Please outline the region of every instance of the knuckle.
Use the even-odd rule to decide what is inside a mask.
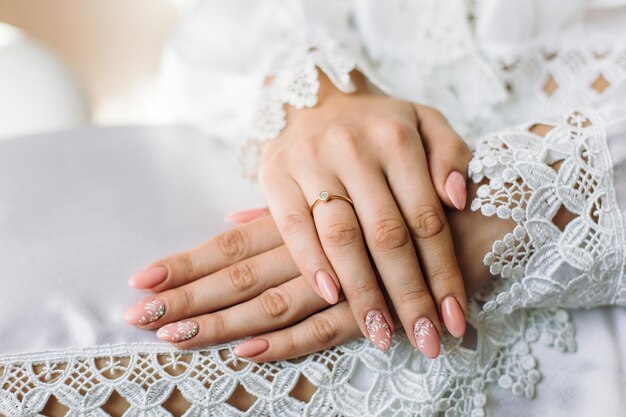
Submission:
[[[262,295],[261,300],[261,306],[264,314],[268,317],[273,318],[277,318],[283,315],[287,312],[288,308],[288,299],[286,293],[276,289],[272,289],[267,291]]]
[[[384,139],[386,143],[391,143],[396,146],[403,147],[409,143],[411,139],[411,131],[408,126],[398,122],[389,120],[385,120],[378,123],[378,131],[381,137]]]
[[[182,302],[183,311],[192,311],[194,306],[195,306],[195,296],[193,292],[189,289],[185,287],[181,287],[180,290],[180,297],[178,297]]]
[[[324,347],[331,343],[338,337],[339,331],[336,325],[332,323],[329,319],[323,316],[319,316],[314,318],[312,322],[312,326],[311,330],[313,338],[316,342]]]
[[[187,277],[192,275],[194,270],[194,266],[192,256],[187,252],[183,252],[176,256],[174,260],[175,266],[176,274],[183,277]]]
[[[297,210],[290,210],[283,216],[280,222],[280,227],[285,235],[290,236],[298,233],[303,230],[305,223],[306,225],[307,218],[303,211]]]
[[[226,257],[231,260],[237,260],[242,258],[245,256],[247,248],[247,240],[243,232],[240,229],[236,228],[226,232],[219,237],[219,248]]]
[[[299,348],[297,343],[295,339],[294,333],[291,331],[286,331],[284,334],[283,340],[284,344],[285,352],[287,356],[297,355],[299,351]]]
[[[433,283],[433,285],[438,282],[442,282],[447,283],[454,282],[457,278],[460,279],[460,276],[456,268],[450,264],[443,264],[437,268],[427,272],[426,276],[428,281]]]
[[[360,142],[356,133],[348,127],[340,125],[332,125],[326,129],[324,136],[325,143],[331,143],[338,144],[342,151],[342,155],[351,159],[357,158],[360,154],[359,150],[360,146]]]
[[[416,208],[413,218],[413,221],[411,225],[412,232],[417,239],[426,239],[434,236],[440,233],[444,228],[444,220],[442,211],[438,208],[432,205],[423,205]]]
[[[375,234],[375,242],[376,248],[386,250],[397,249],[403,247],[409,242],[409,238],[407,230],[403,221],[393,218],[388,218],[376,222],[374,226]]]
[[[415,303],[426,298],[430,298],[431,296],[429,290],[425,286],[415,285],[415,283],[411,283],[410,285],[403,285],[398,288],[398,299],[401,304],[410,303]]]
[[[359,299],[366,296],[373,294],[377,289],[376,285],[370,280],[358,280],[352,287],[348,289],[349,296],[352,300]]]
[[[257,275],[255,272],[253,267],[247,262],[242,262],[232,266],[228,271],[228,275],[231,283],[234,289],[238,291],[244,291],[249,289],[253,287],[257,282]]]
[[[448,152],[449,152],[453,155],[458,155],[467,158],[471,156],[471,152],[468,146],[465,142],[460,139],[456,140],[454,140],[449,146]]]
[[[213,313],[210,317],[209,322],[207,327],[211,330],[207,332],[207,337],[211,338],[211,335],[213,335],[211,340],[214,341],[218,340],[226,334],[226,327],[223,315],[219,313]]]
[[[361,239],[360,231],[356,222],[346,219],[336,219],[329,225],[323,233],[324,240],[330,247],[344,247],[353,244]]]

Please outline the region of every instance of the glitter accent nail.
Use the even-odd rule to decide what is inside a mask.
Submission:
[[[189,340],[197,335],[199,331],[199,327],[198,322],[191,320],[169,324],[163,327],[157,332],[157,337],[162,340],[170,342],[177,342]]]
[[[375,309],[367,312],[365,320],[365,324],[369,338],[376,347],[378,349],[382,351],[387,351],[391,346],[391,331],[387,322],[384,316],[380,310]]]

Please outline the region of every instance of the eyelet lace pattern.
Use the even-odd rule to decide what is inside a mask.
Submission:
[[[600,116],[590,108],[566,113],[557,125],[543,137],[534,134],[523,128],[509,129],[485,136],[478,144],[469,167],[469,174],[474,182],[489,181],[477,189],[477,197],[472,201],[471,209],[484,215],[513,220],[516,224],[514,230],[495,242],[484,260],[492,275],[502,277],[497,282],[497,290],[484,306],[486,312],[499,311],[506,314],[518,308],[549,306],[576,308],[618,304],[626,306],[626,276],[624,272],[624,242],[623,221],[613,186],[613,167],[606,141],[606,129]],[[563,208],[576,216],[562,231],[551,222],[558,211]],[[550,167],[556,162],[561,163],[558,169]]]
[[[443,337],[443,354],[436,360],[425,359],[403,336],[395,336],[391,350],[385,353],[378,350],[366,339],[362,338],[306,357],[303,361],[255,364],[236,357],[228,344],[195,351],[175,350],[163,344],[145,344],[106,346],[0,357],[0,413],[7,416],[38,416],[52,397],[68,409],[67,416],[108,416],[102,408],[115,390],[126,402],[128,407],[124,416],[166,417],[171,415],[164,404],[176,389],[188,402],[184,417],[219,416],[321,417],[326,416],[433,416],[444,410],[446,415],[483,416],[488,400],[484,392],[487,384],[497,384],[515,394],[532,398],[541,375],[531,349],[534,344],[541,343],[565,352],[575,350],[574,330],[566,311],[553,309],[519,310],[510,315],[477,317],[481,306],[472,302],[469,322],[476,330],[476,348],[468,348],[449,336]],[[237,409],[229,400],[239,386],[256,399],[248,410]],[[303,379],[317,388],[308,403],[292,396],[293,388]],[[357,369],[371,375],[372,384],[364,390],[350,384]]]

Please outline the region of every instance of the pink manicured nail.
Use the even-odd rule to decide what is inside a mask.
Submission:
[[[336,304],[338,301],[338,291],[336,286],[330,275],[326,272],[321,270],[316,272],[316,281],[320,295],[325,300],[330,304]]]
[[[447,296],[442,303],[442,316],[445,326],[452,336],[456,337],[460,337],[464,335],[466,328],[466,323],[463,311],[458,301],[452,296]]]
[[[173,343],[188,340],[196,336],[199,330],[199,326],[197,322],[192,320],[183,321],[166,325],[160,328],[157,333],[157,337],[162,340]]]
[[[233,349],[235,355],[243,357],[251,357],[256,356],[266,351],[269,347],[269,342],[264,339],[253,339],[246,341],[239,344]]]
[[[452,171],[446,180],[444,188],[453,205],[459,210],[463,210],[465,208],[467,195],[466,186],[466,181],[463,175],[456,171]]]
[[[415,322],[414,329],[414,334],[417,346],[422,353],[428,358],[433,359],[439,355],[440,347],[440,341],[438,333],[431,320],[426,317],[422,317]]]
[[[156,298],[152,298],[145,301],[140,302],[126,310],[123,315],[124,320],[131,324],[138,325],[144,325],[155,321],[162,317],[165,313],[165,305],[162,300]]]
[[[258,208],[254,209],[246,210],[234,212],[229,214],[224,217],[224,221],[237,223],[238,224],[246,223],[257,219],[269,213],[267,208]]]
[[[140,289],[144,289],[151,288],[163,282],[167,278],[168,270],[163,266],[152,266],[134,274],[129,278],[128,285],[134,288]]]
[[[365,323],[369,338],[376,347],[378,349],[382,351],[387,351],[391,346],[391,330],[384,316],[381,311],[377,309],[374,309],[367,312],[365,320]]]

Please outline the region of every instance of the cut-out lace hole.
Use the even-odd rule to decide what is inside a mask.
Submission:
[[[301,375],[293,389],[289,394],[290,396],[303,402],[308,403],[317,389],[317,387],[310,382],[307,378]]]
[[[100,374],[104,377],[108,379],[113,380],[117,379],[124,375],[128,368],[130,361],[130,357],[105,357],[101,358],[96,358],[94,362],[97,369],[100,370]]]
[[[591,86],[596,92],[601,93],[605,91],[610,85],[610,84],[606,78],[604,77],[602,73],[601,72],[598,76],[591,85]]]
[[[175,417],[181,417],[189,408],[192,404],[188,402],[179,390],[175,387],[166,401],[162,405],[165,409],[171,413]]]
[[[461,342],[461,346],[475,351],[477,348],[478,339],[477,330],[468,322],[466,326],[466,331]]]
[[[225,364],[231,369],[235,371],[240,371],[244,370],[251,363],[243,359],[239,358],[232,354],[230,350],[226,349],[219,350],[220,357]]]
[[[125,413],[130,407],[130,405],[125,398],[122,397],[118,392],[114,390],[111,394],[106,402],[100,408],[107,413],[112,417],[122,417]]]
[[[190,354],[183,355],[177,354],[166,354],[160,355],[157,358],[158,363],[163,367],[163,370],[172,376],[177,376],[181,375],[186,372],[189,367],[191,363],[192,357]]]
[[[552,220],[552,222],[560,231],[564,231],[566,226],[573,220],[578,217],[578,216],[570,211],[562,204],[559,208],[556,214]]]
[[[352,387],[363,392],[367,392],[373,383],[375,376],[362,361],[358,361],[354,369],[352,376],[348,382]]]
[[[58,401],[58,399],[53,395],[51,395],[48,400],[46,404],[42,410],[40,414],[49,417],[63,417],[68,413],[69,409]]]
[[[247,392],[243,386],[239,384],[233,392],[229,399],[226,402],[232,406],[245,413],[255,403],[256,399],[254,396]]]
[[[539,136],[545,137],[546,134],[554,128],[554,126],[547,125],[543,124],[533,124],[527,129],[531,132]]]
[[[557,89],[558,85],[552,75],[550,74],[547,79],[542,88],[546,95],[551,96],[552,96]]]
[[[41,382],[50,384],[55,382],[64,375],[67,368],[67,363],[63,362],[64,363],[50,363],[34,365],[32,369],[33,369],[33,373],[37,376],[39,381]]]

